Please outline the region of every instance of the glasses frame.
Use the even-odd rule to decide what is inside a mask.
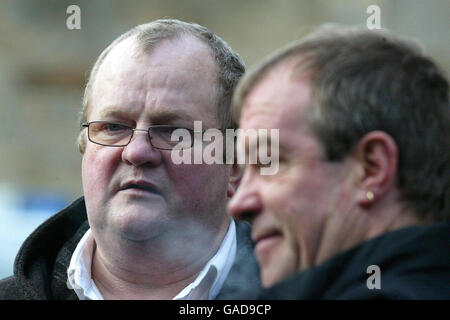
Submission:
[[[128,145],[132,140],[135,131],[147,132],[148,137],[150,143],[153,148],[160,150],[174,150],[174,148],[163,148],[154,146],[152,142],[153,138],[149,131],[154,128],[171,128],[184,129],[189,131],[193,134],[197,132],[188,128],[172,125],[152,125],[147,128],[149,129],[143,129],[133,128],[129,126],[119,123],[107,121],[89,121],[91,122],[81,123],[81,127],[88,129],[88,140],[93,143],[99,145],[110,147],[124,147]],[[93,141],[90,136],[90,130],[89,128],[91,123],[103,123],[120,125],[128,128],[132,130],[129,141],[125,144],[115,145],[104,144],[97,142]],[[191,139],[191,144],[190,148],[178,149],[175,150],[187,150],[193,147],[194,143],[194,139]]]

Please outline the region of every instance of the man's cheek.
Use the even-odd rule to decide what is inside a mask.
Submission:
[[[91,195],[100,193],[105,190],[107,181],[111,179],[109,170],[108,161],[102,161],[102,159],[91,154],[86,154],[83,158],[82,165],[82,171],[83,187],[85,192],[88,196]]]
[[[179,167],[178,170],[173,171],[170,179],[174,185],[174,189],[176,189],[178,194],[182,196],[185,199],[190,199],[191,203],[197,202],[200,199],[207,197],[219,198],[221,191],[224,195],[224,199],[226,197],[227,183],[225,171],[219,170],[210,165],[194,165],[187,165]]]

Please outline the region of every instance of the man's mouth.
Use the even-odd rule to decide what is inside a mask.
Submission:
[[[270,230],[257,234],[252,237],[255,244],[255,252],[257,256],[261,259],[266,260],[270,256],[270,252],[280,243],[283,238],[282,233],[277,230]]]
[[[128,190],[136,192],[143,192],[157,194],[161,194],[158,190],[155,186],[155,185],[147,181],[140,180],[136,181],[129,181],[120,186],[120,191],[124,191]]]

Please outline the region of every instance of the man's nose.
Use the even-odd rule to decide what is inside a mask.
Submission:
[[[263,211],[263,203],[260,192],[260,189],[257,184],[253,177],[252,177],[246,172],[237,191],[232,198],[228,204],[228,210],[231,215],[235,218],[239,220],[245,220],[251,222],[256,215]]]
[[[122,154],[122,159],[123,161],[136,167],[146,164],[149,164],[154,166],[160,164],[161,160],[161,152],[157,149],[152,146],[150,142],[148,132],[144,130],[136,130],[133,135],[132,139],[128,145],[124,147]]]

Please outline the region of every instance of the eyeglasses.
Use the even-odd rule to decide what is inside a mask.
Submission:
[[[165,125],[155,125],[151,126],[147,129],[138,129],[130,127],[126,125],[104,121],[91,121],[93,122],[84,123],[80,126],[88,128],[88,140],[94,143],[105,146],[116,147],[123,147],[128,145],[131,141],[135,131],[142,131],[147,132],[151,144],[155,149],[166,150],[181,150],[190,149],[194,143],[194,130],[189,129],[177,126]]]

